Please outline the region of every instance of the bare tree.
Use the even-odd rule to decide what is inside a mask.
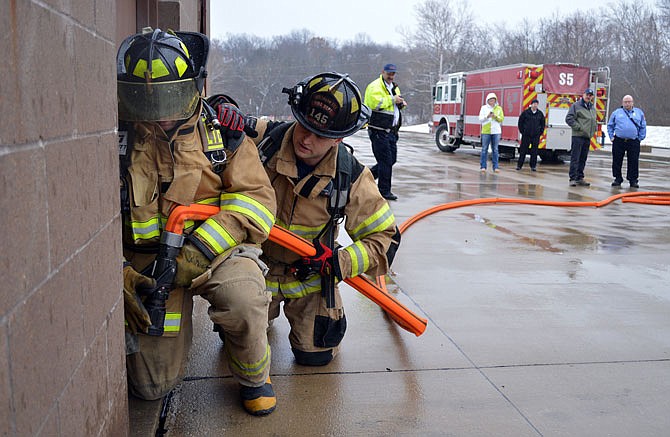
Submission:
[[[435,71],[441,74],[454,68],[459,62],[453,56],[468,38],[468,33],[473,28],[474,16],[465,1],[441,0],[426,0],[414,7],[417,18],[417,26],[415,31],[410,35],[404,38],[406,45],[419,54],[417,62],[423,64],[425,71]]]
[[[481,25],[463,0],[426,0],[415,7],[417,23],[412,29],[403,31],[404,47],[375,44],[364,32],[345,42],[321,37],[305,29],[268,39],[247,35],[229,35],[222,41],[213,41],[209,67],[209,93],[223,92],[233,97],[246,112],[289,118],[291,112],[281,88],[291,86],[306,77],[324,71],[336,71],[349,74],[362,90],[379,75],[383,65],[389,62],[397,63],[400,69],[397,81],[410,104],[405,113],[407,123],[424,122],[430,117],[432,96],[431,89],[442,73],[472,70],[506,64],[569,62],[591,67],[610,66],[612,73],[612,103],[616,104],[624,94],[632,94],[644,109],[650,123],[668,123],[666,115],[670,109],[670,18],[670,0],[656,0],[655,8],[637,0],[622,0],[599,11],[576,12],[563,16],[557,12],[536,22],[523,21],[521,26],[511,27],[503,23]]]
[[[667,97],[658,89],[666,89],[670,84],[670,73],[667,56],[668,52],[667,30],[664,34],[663,18],[655,13],[649,6],[636,2],[620,0],[615,7],[610,9],[607,15],[607,22],[610,29],[617,29],[610,36],[611,51],[612,55],[610,62],[616,84],[614,97],[619,98],[625,94],[633,94],[640,103],[645,103],[648,107],[647,115],[650,120],[654,120],[661,114],[666,114],[670,108]],[[665,2],[670,5],[670,1]]]

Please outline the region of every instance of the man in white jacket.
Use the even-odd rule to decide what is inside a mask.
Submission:
[[[482,148],[480,158],[480,171],[485,172],[487,167],[488,146],[491,145],[493,170],[495,173],[499,172],[499,156],[498,147],[501,136],[502,128],[502,122],[504,118],[503,108],[497,102],[497,97],[495,93],[489,93],[486,98],[486,104],[481,107],[479,115],[479,120],[482,124],[481,137]]]

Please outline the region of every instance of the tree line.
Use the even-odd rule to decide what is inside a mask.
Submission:
[[[609,66],[612,78],[610,109],[616,108],[625,94],[633,95],[636,105],[645,110],[650,125],[668,125],[670,109],[670,0],[658,0],[653,5],[639,1],[619,0],[597,10],[579,11],[562,15],[557,13],[535,21],[524,19],[520,28],[511,28],[506,23],[482,24],[471,7],[463,0],[426,0],[415,7],[417,23],[414,29],[401,30],[403,47],[375,43],[364,33],[357,34],[351,40],[341,41],[320,37],[305,29],[272,38],[262,38],[251,35],[232,35],[212,42],[209,67],[209,93],[224,93],[232,97],[246,113],[281,118],[291,116],[286,95],[281,93],[283,87],[290,87],[304,78],[323,71],[335,71],[349,74],[363,92],[367,84],[378,77],[384,64],[392,62],[399,66],[397,81],[409,105],[404,115],[406,124],[427,123],[431,117],[432,87],[441,74],[520,63],[540,64],[567,62],[589,67]]]

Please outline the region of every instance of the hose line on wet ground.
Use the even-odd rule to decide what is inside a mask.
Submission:
[[[624,203],[634,203],[660,205],[670,205],[670,192],[666,192],[647,191],[645,192],[632,192],[616,194],[600,201],[554,201],[516,198],[484,198],[456,201],[438,205],[420,212],[411,217],[401,224],[399,228],[401,234],[412,225],[418,221],[428,216],[438,212],[461,207],[486,204],[521,204],[560,207],[603,207],[619,199]],[[383,275],[377,278],[377,283],[380,288],[386,289],[386,282]]]

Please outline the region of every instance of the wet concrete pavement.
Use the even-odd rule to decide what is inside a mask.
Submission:
[[[604,207],[554,207],[502,204],[472,206],[440,212],[417,222],[406,231],[390,277],[397,285],[397,297],[411,309],[429,320],[426,332],[418,338],[395,325],[374,304],[343,283],[341,287],[349,324],[340,355],[328,366],[316,368],[295,365],[288,341],[288,324],[282,315],[269,330],[273,356],[271,374],[278,400],[276,412],[264,418],[251,417],[241,409],[237,386],[223,362],[222,348],[206,314],[206,302],[196,297],[194,341],[186,379],[172,394],[164,426],[168,436],[260,435],[283,436],[392,436],[399,435],[464,436],[664,436],[670,434],[670,224],[668,207],[616,202]],[[501,172],[480,174],[478,150],[466,149],[450,154],[440,152],[427,134],[402,133],[392,189],[400,200],[390,203],[399,223],[429,207],[452,201],[491,197],[506,197],[568,201],[601,200],[630,188],[612,189],[609,152],[590,154],[585,176],[592,184],[590,188],[568,187],[568,164],[540,164],[536,173],[514,170],[516,162],[501,162]],[[655,149],[641,162],[640,191],[670,191],[669,151]],[[160,403],[131,401],[131,430],[134,435],[153,435]],[[373,164],[366,132],[348,139],[362,162]],[[138,404],[147,410],[138,415]]]

